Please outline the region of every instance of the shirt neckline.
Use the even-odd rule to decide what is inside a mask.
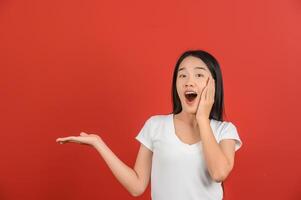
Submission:
[[[202,141],[201,140],[193,144],[184,143],[176,134],[175,129],[174,119],[174,115],[173,113],[169,115],[171,127],[172,131],[171,131],[173,136],[178,143],[183,146],[190,149],[199,149],[202,143]],[[213,120],[210,120],[210,124],[211,122]]]

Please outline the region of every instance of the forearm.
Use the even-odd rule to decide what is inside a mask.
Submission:
[[[209,119],[207,120],[199,120],[198,124],[199,124],[200,133],[202,142],[204,155],[208,170],[210,174],[213,179],[219,182],[223,180],[225,175],[226,174],[229,167],[229,163],[221,148],[220,147],[215,138],[210,125],[210,121]]]
[[[136,173],[133,169],[129,167],[118,158],[103,141],[101,141],[95,145],[95,149],[97,150],[104,160],[114,175],[117,179],[133,196],[137,196],[139,194],[140,190],[140,186],[138,177]]]

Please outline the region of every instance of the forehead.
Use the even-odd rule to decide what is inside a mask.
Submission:
[[[189,56],[185,58],[184,58],[180,64],[179,67],[178,71],[193,70],[200,70],[204,71],[209,72],[209,70],[206,64],[199,58],[193,56]]]

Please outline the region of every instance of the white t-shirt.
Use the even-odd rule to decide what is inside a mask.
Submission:
[[[151,194],[152,200],[221,200],[223,197],[223,192],[221,184],[214,181],[211,177],[207,168],[202,150],[202,141],[190,145],[181,141],[175,133],[175,128],[173,118],[174,114],[169,114],[167,115],[155,115],[146,120],[144,125],[136,137],[136,139],[153,152],[151,176]],[[235,150],[236,151],[243,145],[235,126],[230,122],[222,122],[217,120],[211,119],[210,124],[218,144],[223,139],[236,139]]]

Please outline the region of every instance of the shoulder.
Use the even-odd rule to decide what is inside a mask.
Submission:
[[[149,124],[149,126],[153,129],[160,130],[160,129],[165,127],[168,123],[171,116],[172,118],[172,115],[170,114],[154,114],[156,115],[151,115],[147,120],[147,124]]]
[[[219,133],[227,130],[231,130],[235,129],[236,131],[236,127],[233,122],[229,121],[221,121],[213,119],[211,119],[211,122],[212,126],[217,133]]]
[[[223,128],[224,128],[228,126],[236,126],[232,123],[234,122],[228,121],[220,121],[215,119],[211,119],[212,122],[214,122],[212,123],[218,127]]]
[[[146,121],[144,126],[148,131],[148,132],[151,136],[154,139],[160,135],[160,133],[164,132],[164,131],[167,126],[169,117],[171,117],[171,115],[167,114],[169,115],[159,114],[155,114],[157,115],[152,115],[148,117]]]
[[[215,119],[215,121],[217,125],[216,133],[218,144],[221,140],[226,139],[234,139],[235,141],[235,151],[237,151],[242,145],[242,140],[241,140],[237,129],[233,122],[229,121],[216,121]]]
[[[154,114],[156,115],[152,115],[148,118],[148,122],[149,121],[154,124],[161,123],[167,121],[170,116],[171,118],[170,114]]]

